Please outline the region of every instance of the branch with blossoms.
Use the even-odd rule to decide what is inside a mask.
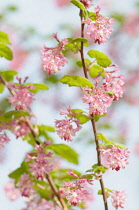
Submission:
[[[105,54],[96,50],[89,50],[87,53],[90,58],[85,58],[86,53],[85,48],[89,46],[88,40],[84,37],[85,29],[95,43],[100,45],[106,42],[113,30],[111,27],[113,23],[113,19],[104,17],[100,13],[100,6],[94,7],[94,12],[88,11],[93,5],[91,0],[71,0],[72,4],[79,9],[81,32],[80,37],[75,38],[59,39],[56,32],[52,36],[59,44],[55,47],[50,47],[44,46],[41,52],[42,65],[48,76],[59,72],[69,60],[65,56],[67,51],[80,54],[81,60],[77,61],[77,65],[83,69],[84,77],[75,75],[65,75],[59,80],[61,83],[79,88],[83,95],[82,100],[88,107],[86,111],[79,108],[73,109],[67,105],[67,111],[60,110],[60,114],[66,117],[61,120],[55,120],[55,128],[50,126],[37,124],[37,118],[30,107],[34,100],[35,94],[40,90],[46,90],[49,88],[45,84],[27,83],[27,78],[23,80],[16,76],[17,82],[10,82],[18,72],[10,70],[1,72],[0,79],[2,86],[2,92],[6,86],[11,94],[8,100],[14,110],[4,113],[0,119],[0,145],[4,148],[4,144],[9,142],[10,138],[6,135],[6,130],[10,131],[15,134],[16,138],[22,137],[26,141],[33,147],[31,151],[27,153],[24,160],[19,168],[8,175],[14,180],[5,186],[5,191],[11,200],[15,200],[22,196],[26,197],[26,207],[21,210],[31,209],[56,210],[60,209],[67,210],[72,210],[74,205],[82,209],[87,207],[87,201],[92,201],[93,199],[91,186],[94,184],[94,180],[100,181],[100,189],[97,193],[102,195],[104,204],[104,209],[108,210],[108,198],[111,196],[112,204],[115,209],[124,208],[124,203],[126,199],[125,191],[112,190],[104,186],[103,174],[109,169],[118,171],[125,168],[128,163],[129,151],[124,145],[113,142],[106,138],[103,133],[98,133],[96,123],[100,119],[107,114],[107,109],[112,105],[113,101],[117,101],[122,97],[125,90],[124,85],[124,77],[120,72],[117,65],[113,64],[109,57]],[[78,153],[66,144],[55,144],[49,132],[56,132],[60,138],[66,141],[72,142],[77,133],[82,129],[83,125],[88,122],[91,123],[95,141],[96,149],[97,163],[93,164],[91,169],[88,169],[85,174],[81,175],[81,173],[76,170],[62,168],[56,160],[58,156],[74,164],[78,164]],[[7,33],[1,32],[0,42],[2,49],[0,56],[10,60],[12,59],[12,52],[9,46],[10,42]],[[101,158],[105,158],[106,162],[103,166]]]

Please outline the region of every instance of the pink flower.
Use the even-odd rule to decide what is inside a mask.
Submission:
[[[28,135],[30,131],[30,130],[28,126],[22,117],[18,118],[20,119],[13,120],[10,124],[12,132],[16,135],[16,138]]]
[[[57,36],[57,34],[53,34],[52,36],[59,42],[59,45],[54,48],[51,48],[44,46],[43,50],[41,51],[41,55],[42,65],[45,71],[47,71],[49,75],[54,74],[52,73],[56,73],[56,72],[61,70],[61,66],[62,68],[68,61],[69,60],[65,57],[64,56],[62,52],[64,49],[65,44],[69,43],[68,42],[67,39],[63,39],[60,41]]]
[[[75,136],[76,132],[80,130],[81,128],[81,126],[78,119],[74,118],[74,114],[73,112],[72,114],[70,107],[67,107],[67,111],[69,112],[65,112],[61,110],[61,115],[65,114],[68,115],[72,115],[73,117],[68,118],[68,119],[66,118],[62,120],[55,120],[55,123],[56,131],[60,138],[61,138],[68,141],[72,141],[74,139],[71,137]]]
[[[17,200],[21,195],[20,190],[19,192],[18,188],[15,188],[14,182],[15,181],[11,180],[4,186],[5,195],[6,194],[8,198],[12,201]]]
[[[75,180],[75,182],[70,181],[66,182],[64,182],[63,187],[64,188],[60,188],[60,192],[61,196],[67,199],[70,204],[75,206],[79,204],[83,204],[88,200],[88,196],[89,196],[89,198],[92,193],[91,194],[89,187],[88,189],[87,183],[92,184],[92,180],[85,179],[81,177],[78,177],[76,174],[75,175],[71,169],[68,173],[71,175],[72,175],[77,178],[80,178],[77,180]]]
[[[26,156],[26,162],[29,162],[28,164],[31,168],[28,170],[30,171],[32,175],[36,177],[36,179],[40,179],[43,180],[45,179],[45,175],[48,174],[49,174],[50,170],[51,172],[53,168],[52,159],[52,157],[53,153],[51,152],[47,152],[49,153],[44,152],[44,148],[48,145],[49,142],[46,141],[43,145],[37,145],[35,146],[36,152],[31,153],[27,153]],[[31,164],[30,162],[31,161]]]
[[[122,97],[124,92],[125,92],[125,88],[123,87],[125,83],[124,82],[124,78],[123,74],[117,75],[119,76],[115,75],[112,75],[112,73],[114,73],[120,70],[114,70],[116,71],[108,72],[107,73],[107,74],[104,80],[103,87],[104,85],[105,90],[112,93],[114,97],[113,100],[116,101],[120,98],[118,97]]]
[[[113,191],[113,193],[111,195],[112,200],[112,204],[115,208],[117,210],[120,206],[120,208],[124,208],[124,203],[127,199],[126,195],[124,191]]]
[[[88,19],[83,22],[86,23],[88,25],[87,30],[87,32],[94,41],[96,43],[100,44],[106,42],[107,42],[107,38],[109,38],[111,33],[112,33],[113,29],[110,29],[111,25],[112,25],[114,20],[111,18],[106,18],[102,16],[99,14],[100,8],[98,5],[95,9],[96,15],[96,20],[92,21],[90,18],[86,18]]]
[[[105,90],[103,86],[97,87],[97,84],[99,83],[95,83],[95,87],[92,89],[88,88],[84,88],[82,87],[84,94],[83,98],[83,102],[89,104],[89,113],[92,114],[97,115],[101,115],[105,113],[107,113],[107,108],[110,107],[111,104],[113,100],[112,96],[111,98],[106,92],[105,94]],[[87,94],[86,92],[87,90]]]
[[[24,173],[24,175],[23,173],[20,179],[16,185],[18,188],[18,189],[20,192],[22,196],[29,197],[35,193],[35,190],[33,188],[34,183],[32,183],[28,174]]]
[[[128,163],[129,154],[130,154],[129,150],[127,149],[123,150],[125,149],[121,149],[117,147],[114,144],[111,148],[107,149],[101,149],[101,155],[106,159],[108,167],[112,169],[112,170],[116,170],[117,171],[123,168],[125,168],[125,167]]]
[[[34,87],[32,85],[28,86],[23,86],[25,85],[21,84],[21,78],[19,78],[17,77],[18,82],[19,80],[19,85],[16,85],[12,83],[7,84],[7,87],[11,89],[14,89],[14,94],[8,98],[10,103],[11,103],[13,107],[15,107],[16,110],[30,110],[29,107],[33,101],[34,100],[33,95],[34,97],[34,93],[31,92],[27,89],[33,89]],[[25,80],[27,79],[26,77]]]

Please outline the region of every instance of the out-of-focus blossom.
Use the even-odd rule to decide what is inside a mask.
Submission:
[[[44,199],[44,198],[41,199],[36,196],[28,198],[27,202],[26,200],[26,204],[27,204],[25,208],[21,209],[24,210],[58,210],[60,209],[56,207],[58,206],[53,203]]]
[[[14,58],[13,56],[13,60],[9,63],[9,68],[12,69],[16,69],[14,70],[19,71],[22,66],[23,66],[27,59],[28,55],[28,54],[25,50],[21,48],[22,47],[16,44],[12,43],[12,47]]]
[[[119,208],[124,208],[124,204],[127,199],[127,197],[124,191],[113,191],[113,193],[111,195],[112,200],[112,204],[115,208],[117,210]]]
[[[125,167],[128,163],[128,158],[129,160],[130,153],[128,149],[121,149],[117,147],[114,144],[111,148],[107,149],[101,149],[101,155],[104,156],[104,157],[107,161],[107,166],[113,170],[116,170],[117,171],[121,169],[125,168]]]
[[[45,141],[43,145],[37,145],[35,146],[36,152],[28,153],[26,155],[26,162],[30,162],[28,164],[31,168],[28,170],[30,171],[32,175],[36,177],[36,179],[40,179],[43,180],[45,179],[45,175],[48,174],[49,174],[49,172],[53,170],[52,158],[53,154],[52,152],[45,153],[44,150],[45,147],[51,143],[49,141]]]
[[[34,194],[35,194],[35,190],[33,188],[34,183],[31,182],[30,179],[29,175],[25,173],[23,174],[22,175],[20,179],[16,185],[18,188],[18,189],[20,192],[22,196],[29,197]]]
[[[56,4],[58,7],[62,7],[66,6],[70,4],[70,0],[55,0]]]
[[[110,36],[111,32],[112,34],[113,29],[111,29],[111,27],[113,24],[114,20],[111,18],[106,18],[102,16],[99,14],[100,10],[100,8],[98,5],[95,9],[96,15],[96,20],[93,20],[93,21],[89,18],[88,18],[83,22],[87,24],[87,32],[94,41],[94,42],[99,44],[107,42],[107,40]]]
[[[16,186],[15,185],[13,180],[11,180],[4,186],[4,190],[7,197],[12,201],[17,200],[20,196],[21,198],[21,194],[19,189],[14,187]]]
[[[92,5],[93,0],[83,0],[81,1],[83,5],[84,3],[84,5],[86,8],[90,8],[93,4]]]
[[[139,16],[138,12],[135,11],[131,13],[126,16],[125,19],[123,29],[125,32],[132,36],[136,36],[138,34],[139,30]]]
[[[64,45],[68,43],[68,40],[67,39],[63,39],[60,41],[57,36],[57,34],[53,34],[53,37],[58,41],[59,45],[55,47],[51,48],[44,46],[42,52],[41,50],[41,55],[42,65],[44,69],[44,70],[48,72],[48,75],[50,75],[54,73],[56,73],[56,72],[61,70],[61,66],[62,68],[68,61],[68,60],[64,55],[62,51],[64,50]]]

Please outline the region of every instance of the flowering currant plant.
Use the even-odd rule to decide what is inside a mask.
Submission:
[[[14,81],[14,77],[18,73],[14,70],[5,70],[0,72],[0,89],[2,93],[4,88],[8,90],[10,95],[7,99],[13,109],[7,112],[3,112],[0,118],[0,149],[2,149],[6,143],[10,142],[9,131],[13,133],[17,139],[21,137],[25,141],[26,141],[32,146],[32,150],[26,154],[24,160],[18,168],[9,174],[10,180],[4,188],[6,194],[10,200],[17,200],[22,196],[26,198],[25,207],[21,210],[56,210],[60,209],[65,210],[74,210],[76,205],[80,209],[88,209],[93,206],[94,197],[93,194],[93,187],[97,180],[100,184],[100,189],[98,192],[101,196],[103,200],[105,210],[109,210],[109,201],[114,209],[124,208],[127,197],[123,189],[110,189],[105,186],[103,175],[109,169],[117,171],[124,169],[128,163],[130,152],[124,145],[111,141],[103,134],[98,132],[96,122],[106,115],[110,106],[121,98],[125,92],[124,83],[124,77],[117,65],[112,63],[110,59],[105,53],[92,49],[87,50],[89,43],[84,34],[88,34],[94,43],[93,46],[107,43],[113,30],[112,27],[114,19],[102,16],[100,6],[94,6],[93,0],[71,0],[71,4],[79,10],[80,22],[80,37],[59,39],[59,35],[55,32],[52,36],[57,42],[56,47],[48,47],[44,45],[41,50],[41,56],[42,66],[48,76],[59,73],[68,62],[70,58],[66,58],[67,52],[77,54],[81,57],[76,63],[82,73],[83,76],[73,75],[63,75],[59,82],[64,86],[66,85],[80,89],[82,102],[86,104],[87,108],[83,110],[79,108],[73,109],[68,103],[64,110],[60,109],[60,115],[64,115],[64,119],[54,119],[55,127],[44,125],[38,125],[36,116],[31,108],[31,104],[35,101],[35,94],[40,90],[46,90],[50,88],[45,84],[31,83],[27,83],[27,77],[22,79],[17,76]],[[80,133],[85,123],[90,123],[92,127],[96,148],[97,162],[92,164],[88,170],[82,174],[78,170],[63,168],[61,164],[62,159],[66,160],[74,164],[78,164],[78,155],[76,151],[69,146],[75,139],[76,133]],[[11,44],[7,33],[0,31],[0,45],[1,47],[0,56],[11,61],[13,57],[12,52],[9,46]],[[55,132],[61,139],[60,144],[56,144],[48,132]],[[68,140],[68,145],[63,143]]]

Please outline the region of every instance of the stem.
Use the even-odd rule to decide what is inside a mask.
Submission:
[[[51,188],[55,195],[58,199],[61,205],[60,207],[64,210],[68,210],[68,208],[63,198],[60,197],[59,191],[56,186],[54,182],[53,181],[52,177],[51,177],[49,173],[48,175],[47,173],[46,178],[48,181],[51,187]]]
[[[46,178],[48,182],[49,183],[51,188],[58,200],[56,203],[57,203],[62,210],[68,210],[68,208],[63,198],[61,197],[60,196],[59,191],[56,186],[52,178],[49,174],[46,174]],[[27,117],[24,117],[26,123],[30,129],[31,132],[34,138],[36,143],[39,144],[41,143],[36,139],[37,137],[36,131],[34,129]],[[0,79],[2,83],[6,86],[6,82],[4,78],[0,75]],[[15,95],[14,91],[10,88],[7,87],[9,91],[11,94],[12,95],[14,96]]]
[[[94,117],[95,116],[91,115],[92,117],[91,121],[93,129],[95,140],[97,155],[97,160],[99,167],[101,164],[101,160],[100,149],[99,142],[97,136],[97,131],[95,122]],[[103,199],[104,205],[105,210],[108,210],[107,198],[105,190],[105,188],[102,176],[101,175],[99,180],[102,192]],[[84,49],[83,42],[81,42],[81,48],[80,52],[83,68],[84,73],[85,77],[86,78],[88,79],[87,71],[86,69],[84,57]],[[86,24],[82,23],[83,19],[83,15],[82,10],[80,10],[81,26],[81,37],[84,38],[84,25]]]

